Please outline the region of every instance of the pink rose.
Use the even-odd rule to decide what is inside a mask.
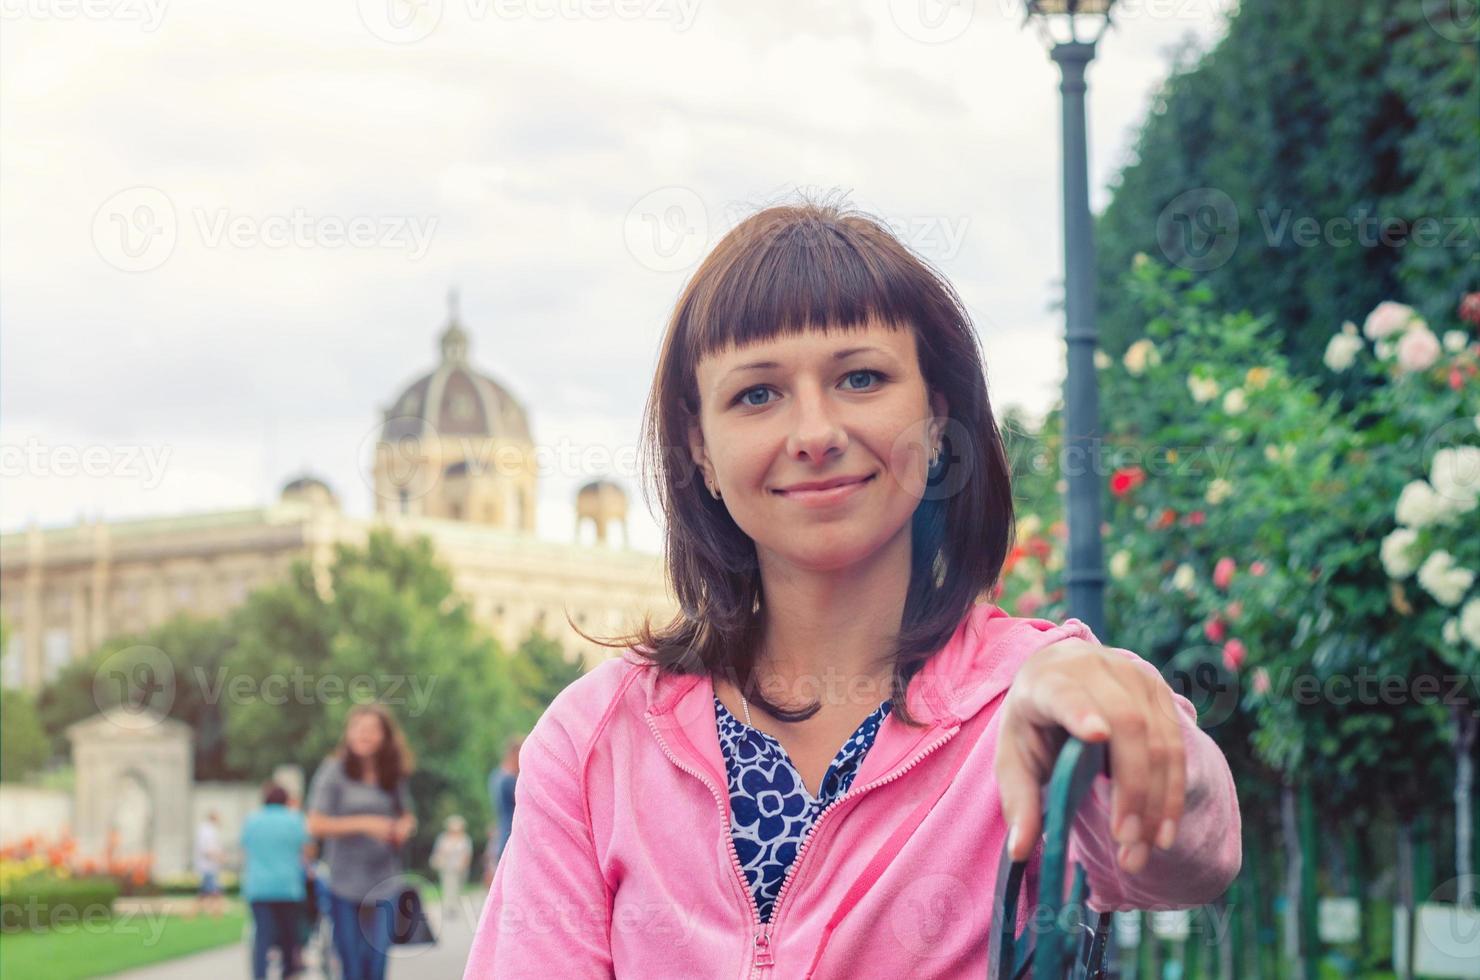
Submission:
[[[1369,340],[1376,341],[1408,328],[1417,317],[1416,313],[1410,306],[1392,301],[1385,301],[1378,304],[1368,316],[1363,327],[1363,332]]]
[[[1261,577],[1267,572],[1267,567],[1264,562],[1255,560],[1250,566],[1249,573],[1255,577]]]
[[[1253,688],[1256,693],[1262,695],[1267,694],[1271,688],[1271,683],[1267,670],[1262,666],[1255,669],[1253,681]]]
[[[1222,655],[1223,664],[1230,672],[1237,672],[1245,660],[1246,654],[1246,649],[1243,643],[1235,638],[1227,641],[1223,646]]]
[[[1241,617],[1243,610],[1242,604],[1238,601],[1234,601],[1227,606],[1224,611],[1225,616],[1230,620],[1236,620]]]
[[[1442,347],[1438,338],[1424,326],[1406,330],[1397,343],[1397,353],[1398,363],[1401,369],[1408,372],[1423,371],[1434,365],[1442,352]]]
[[[1214,616],[1204,622],[1204,632],[1209,641],[1215,643],[1222,642],[1226,636],[1226,627],[1223,621],[1217,616]]]
[[[1227,590],[1232,582],[1236,569],[1236,562],[1230,557],[1223,557],[1216,563],[1213,575],[1213,584],[1220,590]]]

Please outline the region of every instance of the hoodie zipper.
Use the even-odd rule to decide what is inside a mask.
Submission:
[[[845,801],[888,783],[900,777],[949,740],[959,731],[959,725],[936,740],[904,766],[885,776],[859,787],[855,787],[836,799],[821,811],[804,838],[789,868],[772,909],[771,921],[763,927],[768,938],[772,927],[779,921],[781,909],[792,882],[798,876],[803,859],[823,820],[833,809]]]
[[[698,779],[710,790],[719,809],[723,831],[733,868],[746,896],[752,919],[752,932],[753,952],[750,978],[758,976],[760,968],[770,967],[774,961],[770,947],[769,929],[762,923],[759,910],[746,878],[735,847],[723,797],[710,781],[697,771],[681,762],[669,748],[659,732],[650,715],[645,715],[645,720],[664,753],[674,765]]]
[[[776,899],[769,922],[763,923],[736,851],[723,800],[718,791],[702,774],[679,761],[660,734],[650,715],[645,715],[645,719],[660,747],[674,765],[698,779],[710,789],[720,810],[722,826],[734,869],[746,895],[752,916],[753,959],[750,978],[756,978],[762,969],[773,965],[772,942],[772,929],[778,921],[784,899],[822,820],[840,803],[897,779],[953,737],[960,729],[959,723],[900,768],[861,787],[855,787],[825,807],[813,822],[792,861]]]

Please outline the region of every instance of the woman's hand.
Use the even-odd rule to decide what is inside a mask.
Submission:
[[[1186,770],[1183,736],[1169,686],[1122,652],[1081,640],[1063,640],[1031,655],[1016,674],[1004,703],[996,762],[1003,811],[1011,829],[1010,857],[1015,861],[1027,859],[1041,831],[1042,788],[1049,778],[1066,732],[1087,742],[1108,741],[1112,789],[1112,833],[1121,846],[1117,857],[1124,871],[1138,873],[1148,861],[1152,843],[1165,850],[1172,845],[1183,810]]]
[[[415,833],[416,823],[414,816],[408,814],[404,814],[394,820],[391,842],[398,846],[406,842]]]

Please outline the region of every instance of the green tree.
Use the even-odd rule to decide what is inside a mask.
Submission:
[[[243,774],[227,762],[220,687],[226,655],[236,640],[226,620],[182,613],[143,633],[113,637],[89,656],[67,665],[39,693],[36,706],[54,754],[67,753],[66,727],[112,706],[147,707],[190,725],[193,733],[195,777],[206,780],[231,780]]]
[[[42,766],[50,755],[48,743],[31,697],[24,692],[7,688],[0,692],[0,780],[11,781],[22,779]],[[0,619],[0,658],[8,654],[8,626]]]
[[[1281,326],[1283,349],[1297,374],[1318,377],[1325,339],[1346,320],[1358,321],[1382,299],[1406,299],[1433,321],[1449,315],[1462,294],[1480,286],[1480,63],[1477,59],[1474,0],[1452,4],[1462,20],[1448,20],[1449,4],[1382,0],[1243,0],[1217,47],[1195,61],[1184,52],[1142,128],[1132,162],[1114,182],[1112,201],[1096,224],[1101,346],[1116,357],[1142,334],[1142,312],[1118,283],[1136,252],[1170,259],[1197,273],[1226,308],[1270,315]]]

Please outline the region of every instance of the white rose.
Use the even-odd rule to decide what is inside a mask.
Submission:
[[[1240,388],[1233,388],[1226,393],[1223,399],[1222,406],[1225,413],[1235,415],[1244,411],[1247,405],[1246,393]]]
[[[1376,341],[1406,329],[1416,321],[1421,323],[1412,307],[1392,301],[1385,301],[1378,304],[1368,316],[1364,324],[1363,331],[1368,339]]]
[[[1446,619],[1441,630],[1441,636],[1445,643],[1451,646],[1457,646],[1461,639],[1460,621],[1456,618],[1453,617]]]
[[[1453,557],[1448,551],[1436,550],[1418,568],[1418,583],[1443,606],[1456,606],[1468,591],[1474,580],[1473,571],[1455,565]]]
[[[1457,353],[1463,351],[1468,342],[1468,337],[1463,331],[1455,330],[1445,331],[1443,338],[1443,346],[1446,351],[1452,353]]]
[[[1189,375],[1187,382],[1188,387],[1195,402],[1200,404],[1208,402],[1217,397],[1221,389],[1215,380],[1202,378],[1194,375]]]
[[[1227,499],[1234,492],[1231,482],[1223,478],[1217,478],[1210,483],[1204,497],[1209,504],[1216,505]]]
[[[1021,541],[1032,537],[1038,533],[1042,525],[1042,518],[1036,514],[1029,514],[1019,521],[1017,527],[1017,536]]]
[[[1327,368],[1335,372],[1347,371],[1355,362],[1357,353],[1363,349],[1364,343],[1360,337],[1339,333],[1332,336],[1328,343],[1323,356],[1323,360]]]
[[[1147,338],[1143,338],[1131,344],[1123,358],[1123,362],[1128,372],[1136,376],[1142,375],[1148,366],[1161,363],[1159,354],[1151,340]]]
[[[1123,579],[1129,574],[1131,565],[1131,556],[1128,550],[1122,549],[1114,553],[1109,562],[1109,572],[1113,579]]]
[[[1093,362],[1096,369],[1101,370],[1107,369],[1113,364],[1113,360],[1103,350],[1095,349],[1093,356]]]
[[[1395,517],[1398,523],[1413,528],[1422,528],[1438,521],[1446,515],[1447,511],[1444,500],[1437,495],[1430,484],[1423,480],[1415,480],[1407,484],[1400,493],[1395,509]]]
[[[1393,579],[1404,579],[1413,572],[1416,566],[1416,558],[1412,550],[1417,541],[1417,532],[1409,528],[1399,527],[1385,537],[1380,546],[1380,558],[1386,572]]]
[[[1196,574],[1193,568],[1187,563],[1181,563],[1176,569],[1171,580],[1174,588],[1183,592],[1188,592],[1192,590],[1196,582]]]
[[[1480,598],[1472,598],[1463,605],[1459,619],[1459,633],[1473,647],[1480,648]]]
[[[1462,514],[1474,509],[1480,496],[1480,447],[1469,446],[1445,447],[1437,451],[1431,464],[1430,483],[1451,514]]]
[[[1374,346],[1377,358],[1382,361],[1387,361],[1392,359],[1396,352],[1397,346],[1394,341],[1384,339],[1376,342]]]

